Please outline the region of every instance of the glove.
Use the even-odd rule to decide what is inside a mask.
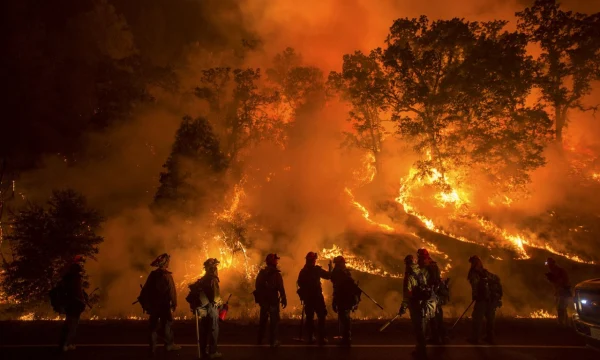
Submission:
[[[332,304],[332,308],[335,314],[336,312],[337,314],[337,309],[338,311],[337,306],[334,302],[334,304]]]
[[[328,267],[329,271],[331,272],[333,267],[332,262],[333,261],[329,260]]]
[[[287,306],[287,298],[286,300],[285,298],[281,300],[281,304],[283,309],[285,309]]]

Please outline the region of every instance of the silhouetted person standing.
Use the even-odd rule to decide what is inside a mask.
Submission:
[[[331,273],[331,279],[333,286],[333,297],[332,308],[338,315],[338,321],[340,333],[342,337],[340,346],[351,346],[351,312],[356,309],[360,300],[360,296],[361,292],[346,266],[346,261],[342,256],[338,256],[333,259],[334,267]]]
[[[298,294],[303,304],[306,317],[307,336],[309,343],[314,343],[314,316],[316,313],[318,320],[318,341],[319,345],[325,345],[327,342],[325,331],[325,322],[327,311],[322,291],[321,279],[331,280],[331,261],[329,265],[330,271],[325,270],[316,264],[318,256],[316,252],[309,252],[306,256],[306,264],[300,272],[297,280],[298,290]]]
[[[211,359],[221,358],[222,354],[218,352],[217,346],[219,331],[219,323],[218,310],[222,303],[220,292],[220,281],[218,275],[218,266],[220,263],[216,258],[209,258],[204,262],[205,274],[198,282],[199,286],[206,296],[208,304],[201,309],[200,336],[200,349],[201,353]]]
[[[83,287],[83,263],[84,259],[80,256],[76,256],[73,262],[59,284],[64,295],[64,309],[66,316],[61,333],[60,344],[60,349],[64,352],[75,349],[74,341],[81,314],[85,309],[88,300],[88,296]]]
[[[182,348],[174,343],[174,335],[172,330],[173,318],[173,313],[176,309],[177,305],[177,298],[176,289],[172,275],[168,269],[170,262],[170,256],[165,253],[156,258],[151,265],[158,268],[150,273],[140,295],[140,302],[145,310],[149,315],[149,333],[150,354],[154,355],[156,351],[158,332],[162,327],[165,341],[165,349],[173,352]]]
[[[447,289],[441,278],[441,272],[436,262],[432,260],[427,250],[423,248],[417,251],[418,263],[419,268],[425,270],[427,277],[427,285],[433,289],[437,298],[436,309],[434,317],[430,320],[431,337],[430,341],[435,344],[441,344],[445,342],[445,336],[446,336],[442,305],[448,301],[448,296]]]
[[[474,344],[479,344],[479,340],[484,317],[486,321],[486,336],[484,340],[491,344],[495,344],[495,338],[494,334],[496,309],[502,306],[501,300],[503,293],[499,277],[484,268],[481,260],[478,256],[474,255],[469,260],[471,267],[468,274],[468,279],[472,288],[472,298],[474,302],[474,306],[472,316],[473,325],[472,334],[468,341]]]
[[[281,273],[277,267],[279,258],[275,253],[266,255],[266,267],[260,270],[257,276],[255,286],[255,296],[260,308],[260,319],[257,343],[261,345],[267,328],[267,322],[269,322],[269,341],[271,347],[277,347],[281,344],[277,339],[278,324],[280,319],[280,303],[284,310],[287,306],[287,300]]]
[[[568,321],[568,312],[567,312],[569,301],[572,296],[572,291],[568,275],[565,269],[558,266],[553,258],[548,258],[546,262],[549,272],[545,274],[548,280],[550,281],[554,288],[555,303],[558,317],[558,321],[560,325],[567,325]]]

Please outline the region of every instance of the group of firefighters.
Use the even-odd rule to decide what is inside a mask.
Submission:
[[[300,271],[297,282],[297,289],[306,317],[307,342],[321,346],[327,344],[325,325],[327,310],[321,284],[322,279],[331,281],[333,286],[332,310],[337,313],[342,346],[350,347],[351,341],[351,313],[357,309],[362,291],[354,280],[343,256],[338,256],[329,262],[327,271],[317,264],[318,254],[310,251],[306,256],[306,264]],[[439,267],[431,258],[426,249],[418,249],[416,259],[412,254],[404,258],[406,268],[403,283],[403,299],[398,312],[399,317],[409,312],[416,339],[416,348],[412,355],[418,358],[426,358],[426,343],[445,344],[447,337],[443,316],[443,306],[449,302],[448,279],[442,280]],[[176,351],[182,347],[175,344],[172,328],[173,314],[178,305],[175,283],[169,270],[170,256],[166,253],[157,257],[150,266],[158,268],[150,273],[138,299],[143,308],[149,315],[149,334],[150,354],[154,356],[157,345],[158,333],[161,329],[166,351]],[[219,327],[219,310],[225,308],[220,293],[217,259],[211,258],[204,262],[205,275],[190,286],[190,293],[186,299],[199,322],[199,356],[211,359],[220,358],[221,354],[217,350]],[[472,327],[469,342],[477,345],[481,340],[480,334],[484,318],[486,322],[484,341],[494,345],[494,323],[496,309],[502,306],[502,288],[499,277],[485,269],[480,258],[475,255],[469,258],[471,266],[467,277],[472,289]],[[266,266],[260,270],[256,278],[254,295],[256,303],[260,306],[260,317],[257,344],[262,345],[268,328],[268,340],[271,347],[278,347],[280,343],[277,338],[280,308],[286,308],[288,303],[281,272],[278,267],[279,255],[270,253],[266,258]],[[74,337],[80,316],[88,302],[88,296],[83,288],[83,269],[81,257],[77,257],[61,281],[61,285],[67,293],[61,311],[66,317],[60,341],[60,350],[65,351],[74,350]],[[554,286],[559,323],[565,325],[567,321],[567,307],[571,293],[567,272],[558,266],[551,257],[545,263],[550,271],[545,275]],[[315,314],[318,320],[316,330],[314,323]]]

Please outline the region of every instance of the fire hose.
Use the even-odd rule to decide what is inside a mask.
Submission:
[[[384,324],[379,330],[379,332],[382,332],[388,327],[396,320],[402,315],[398,314],[396,316]]]
[[[465,310],[462,314],[456,321],[450,330],[450,332],[452,332],[458,323],[464,316],[475,301],[474,299]]]
[[[363,294],[377,306],[382,310],[384,310],[384,308],[376,301],[371,297],[363,290],[359,287],[358,288],[361,292]]]

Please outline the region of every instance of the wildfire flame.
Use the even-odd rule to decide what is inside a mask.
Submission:
[[[347,186],[345,189],[346,195],[347,193],[350,198],[353,205],[361,211],[362,215],[369,223],[378,227],[387,232],[394,232],[395,230],[394,228],[388,225],[376,222],[371,219],[370,216],[369,212],[363,205],[356,201],[352,192]]]
[[[543,309],[539,309],[530,313],[529,316],[520,316],[518,315],[515,317],[520,318],[528,318],[539,319],[543,318],[550,319],[556,319],[557,315],[550,314],[549,312]]]
[[[495,224],[476,215],[468,212],[466,206],[469,202],[467,193],[456,189],[453,182],[447,176],[443,176],[434,168],[428,176],[417,176],[418,171],[412,167],[407,177],[403,179],[396,202],[402,205],[405,212],[420,219],[426,228],[437,233],[455,238],[460,241],[486,246],[491,249],[491,245],[486,245],[446,231],[436,225],[433,220],[418,212],[410,202],[413,193],[416,188],[442,181],[450,190],[437,193],[434,197],[437,201],[437,205],[443,208],[452,203],[457,211],[461,211],[464,217],[475,219],[477,223],[484,232],[492,235],[501,241],[495,245],[499,247],[509,247],[517,253],[516,259],[529,259],[530,257],[524,246],[542,249],[580,263],[594,264],[594,261],[585,260],[577,255],[559,251],[547,242],[534,241],[523,234],[514,234],[500,228]],[[504,204],[510,206],[513,200],[504,195]]]
[[[338,256],[343,256],[346,261],[346,265],[348,268],[378,276],[396,278],[402,278],[403,274],[391,273],[375,266],[371,261],[361,258],[349,252],[342,249],[338,245],[333,245],[333,247],[329,249],[324,248],[319,253],[319,257],[330,260]]]

